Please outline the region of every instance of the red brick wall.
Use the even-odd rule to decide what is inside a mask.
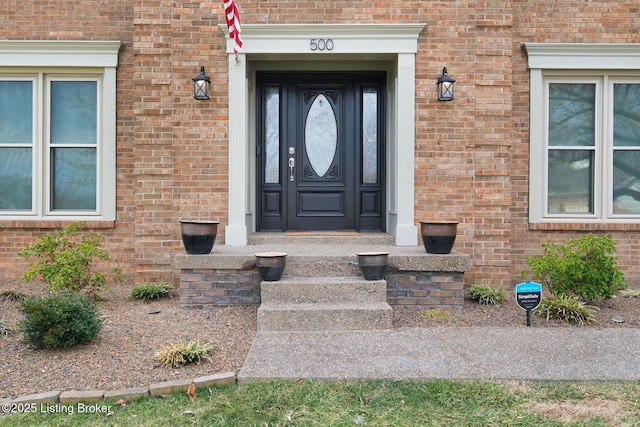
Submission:
[[[638,262],[640,226],[616,225],[602,227],[573,224],[530,227],[528,223],[529,86],[525,55],[520,45],[525,42],[617,42],[640,43],[640,9],[636,1],[557,1],[531,2],[501,0],[483,1],[347,1],[267,0],[259,2],[238,0],[243,23],[426,23],[416,58],[416,221],[435,219],[461,221],[455,249],[472,256],[472,270],[465,274],[465,282],[507,286],[518,282],[527,256],[540,252],[540,244],[549,239],[559,241],[593,230],[609,232],[618,242],[619,261],[627,277],[640,279]],[[117,220],[115,224],[88,224],[104,235],[106,247],[130,280],[178,280],[172,265],[172,255],[181,249],[178,220],[183,217],[220,220],[219,244],[224,241],[228,185],[227,134],[227,65],[223,37],[216,26],[224,22],[221,1],[121,0],[99,1],[44,0],[40,1],[4,0],[0,5],[0,39],[120,40],[124,44],[117,73],[117,180]],[[25,267],[15,260],[16,251],[50,229],[51,223],[0,223],[0,279],[19,277]],[[203,64],[212,80],[212,96],[209,102],[193,101],[191,79]],[[445,65],[457,82],[454,102],[437,102],[435,83]]]
[[[513,193],[511,242],[512,274],[515,282],[519,273],[526,268],[526,257],[540,254],[542,243],[551,240],[561,244],[567,238],[579,237],[589,232],[607,233],[618,242],[617,250],[618,262],[628,280],[637,282],[640,278],[640,266],[637,261],[640,253],[640,226],[636,224],[587,225],[581,224],[547,224],[543,226],[529,225],[527,220],[528,188],[529,111],[528,74],[526,67],[526,56],[521,47],[522,42],[605,43],[640,43],[640,5],[635,1],[583,1],[558,0],[541,2],[513,2],[514,30],[512,62],[513,66],[513,124],[511,164]]]
[[[117,74],[117,142],[118,146],[117,167],[118,188],[117,193],[117,222],[94,222],[85,224],[91,231],[100,233],[104,238],[104,247],[109,250],[115,265],[122,268],[128,278],[132,278],[136,268],[133,258],[133,238],[135,227],[135,211],[133,206],[135,177],[133,167],[133,129],[135,118],[133,111],[134,86],[132,82],[133,70],[132,55],[133,27],[132,20],[133,8],[131,0],[90,1],[80,0],[3,0],[0,4],[0,39],[17,40],[103,40],[120,41],[125,45],[120,53]],[[44,233],[54,232],[66,224],[61,222],[15,221],[0,221],[0,280],[16,279],[25,272],[25,264],[16,258],[16,254],[21,248],[33,242]]]

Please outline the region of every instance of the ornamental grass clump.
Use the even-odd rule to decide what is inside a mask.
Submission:
[[[563,321],[567,323],[584,324],[592,323],[595,308],[587,305],[575,296],[563,295],[553,295],[542,298],[540,305],[534,309],[534,313],[546,318],[546,320],[554,319]]]
[[[616,242],[607,235],[597,236],[591,233],[580,238],[567,240],[562,246],[550,242],[543,244],[544,252],[541,256],[527,258],[527,263],[532,269],[534,279],[542,281],[553,296],[574,296],[585,302],[609,299],[626,286],[623,274],[617,266],[617,259],[613,255],[616,250]],[[523,278],[529,272],[523,271]]]
[[[81,223],[74,222],[65,227],[55,234],[45,234],[35,243],[26,247],[18,252],[18,256],[27,260],[30,264],[28,270],[21,278],[27,282],[39,278],[48,283],[50,292],[63,289],[75,291],[85,290],[93,297],[97,297],[100,291],[108,289],[108,278],[102,273],[92,271],[97,260],[106,261],[110,260],[109,252],[101,248],[101,235],[89,233],[80,233]],[[121,271],[117,268],[112,269],[113,277],[113,282],[121,282]]]
[[[23,293],[13,289],[4,289],[0,291],[0,300],[15,302],[20,302],[25,300],[27,295]]]
[[[0,335],[4,335],[5,336],[9,335],[12,331],[11,327],[10,327],[4,319],[0,318]]]
[[[620,290],[620,295],[626,298],[636,298],[640,297],[640,289],[626,289],[621,291]]]
[[[503,303],[506,299],[506,295],[504,291],[500,289],[493,288],[487,285],[474,285],[468,288],[468,293],[471,299],[481,304],[494,305]]]
[[[91,341],[102,330],[102,319],[98,312],[96,303],[85,296],[69,290],[64,290],[50,293],[44,296],[36,296],[28,298],[20,304],[20,310],[24,316],[21,325],[24,340],[30,347],[38,349],[47,348],[64,348]]]
[[[450,320],[451,316],[451,314],[445,310],[436,308],[431,308],[433,309],[429,309],[424,312],[424,317],[428,319],[438,320],[439,321]]]
[[[201,343],[198,341],[190,341],[186,343],[180,341],[177,343],[173,343],[156,352],[155,357],[163,366],[173,368],[182,366],[191,363],[200,364],[201,360],[204,359],[210,361],[208,353],[213,350],[213,346],[209,343]]]
[[[168,297],[173,297],[173,286],[168,283],[144,283],[142,284],[136,285],[131,289],[130,296],[131,299],[142,300],[153,300]]]

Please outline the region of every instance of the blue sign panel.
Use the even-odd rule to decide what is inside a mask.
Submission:
[[[527,281],[516,286],[516,293],[520,293],[541,292],[542,290],[542,285],[538,283]]]

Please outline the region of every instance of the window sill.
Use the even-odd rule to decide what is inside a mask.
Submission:
[[[0,229],[61,229],[73,222],[81,222],[83,225],[83,229],[114,229],[116,225],[116,221],[89,221],[53,220],[54,221],[46,220],[10,220],[4,221],[0,219]]]
[[[582,231],[586,232],[595,231],[640,231],[640,223],[620,222],[567,222],[530,222],[527,228],[531,231]]]

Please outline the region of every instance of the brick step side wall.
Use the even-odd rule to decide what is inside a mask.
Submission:
[[[248,305],[260,304],[261,300],[260,291],[260,279],[256,270],[188,269],[180,269],[180,307],[188,309],[200,309],[209,306]],[[462,308],[464,301],[464,290],[463,273],[452,272],[403,271],[399,273],[389,272],[386,277],[387,283],[387,302],[391,305],[401,305],[431,308]]]
[[[414,306],[430,308],[463,308],[464,300],[464,288],[463,273],[447,272],[402,271],[404,272],[387,274],[387,302],[391,305]]]

